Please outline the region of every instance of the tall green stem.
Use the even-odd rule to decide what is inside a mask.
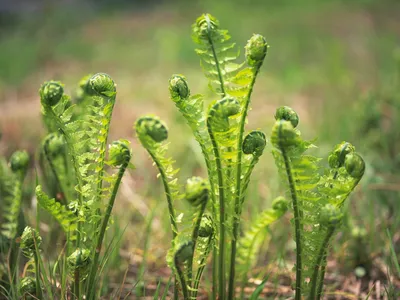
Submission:
[[[212,241],[214,237],[212,234],[211,236],[209,236],[208,242],[203,256],[200,261],[199,266],[195,279],[193,289],[192,299],[196,299],[197,298],[198,288],[206,264],[206,260],[211,249],[210,249]],[[213,286],[213,291],[215,290]],[[215,298],[216,300],[216,295]]]
[[[251,97],[251,96],[256,79],[261,65],[256,67],[254,71],[252,79],[249,90],[246,96],[244,106],[241,117],[239,127],[239,134],[237,142],[237,146],[236,179],[235,204],[235,214],[233,220],[233,237],[231,249],[230,268],[229,284],[228,293],[228,299],[233,299],[234,294],[235,274],[235,263],[237,247],[237,240],[239,231],[241,210],[241,189],[242,161],[242,146],[244,133],[244,129]]]
[[[318,285],[317,293],[317,297],[316,300],[320,300],[322,295],[322,291],[323,287],[324,279],[326,268],[327,253],[325,251],[325,254],[323,258],[321,268],[320,275],[320,279]]]
[[[317,259],[314,266],[314,270],[311,279],[311,286],[310,295],[308,299],[312,300],[316,299],[316,294],[317,286],[319,282],[323,282],[324,277],[321,277],[322,273],[318,278],[318,274],[321,266],[322,269],[322,264],[323,260],[326,255],[327,250],[329,243],[330,240],[334,232],[335,228],[333,227],[331,228],[330,228],[325,237],[325,238],[322,243],[320,249],[318,253]]]
[[[189,299],[189,294],[186,281],[184,275],[184,274],[179,264],[178,259],[175,255],[174,260],[175,268],[178,274],[179,279],[182,287],[183,299]],[[177,293],[175,293],[176,294],[177,296]],[[176,285],[175,288],[176,289]],[[174,291],[176,292],[176,290]],[[176,279],[175,280],[176,282]]]
[[[166,174],[164,169],[157,158],[151,151],[147,149],[148,152],[152,158],[156,165],[160,173],[164,188],[167,200],[170,219],[170,222],[172,227],[172,231],[173,239],[177,236],[178,230],[175,217],[175,212],[171,195],[171,191],[168,182]],[[175,276],[174,281],[174,300],[178,299],[178,289],[179,291],[177,279]]]
[[[122,164],[118,172],[117,179],[114,185],[112,192],[105,214],[104,218],[103,218],[101,227],[97,241],[94,258],[93,261],[89,278],[89,292],[88,299],[94,299],[95,283],[95,279],[98,267],[98,263],[101,250],[102,244],[107,226],[111,215],[112,210],[116,197],[123,175],[130,161],[128,160]]]
[[[40,281],[40,273],[39,262],[38,255],[36,251],[35,250],[33,254],[34,256],[35,269],[36,285],[36,294],[39,299],[43,298],[42,297]]]
[[[193,263],[194,255],[196,247],[196,244],[199,233],[202,217],[205,211],[207,204],[208,201],[203,201],[203,202],[199,211],[195,224],[192,234],[192,238],[193,248],[192,254],[188,261],[188,284],[190,287],[192,283]]]
[[[295,230],[296,252],[296,275],[295,296],[295,300],[301,300],[302,271],[302,239],[301,241],[302,230],[300,218],[302,212],[299,207],[298,199],[294,180],[290,164],[290,160],[284,148],[280,143],[279,147],[283,158],[291,196],[292,200],[294,215]]]
[[[223,179],[221,159],[217,143],[212,130],[209,120],[207,120],[207,126],[210,137],[213,147],[216,162],[217,170],[218,181],[219,201],[219,226],[219,231],[220,235],[219,240],[219,258],[218,262],[219,278],[219,296],[221,300],[225,299],[226,288],[225,281],[225,218],[225,195]]]

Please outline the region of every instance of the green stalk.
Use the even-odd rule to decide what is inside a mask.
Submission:
[[[170,219],[170,221],[172,228],[172,235],[174,240],[177,235],[178,231],[178,229],[175,217],[175,211],[173,206],[171,194],[170,189],[166,175],[163,167],[155,155],[148,149],[146,149],[153,160],[155,162],[160,174],[163,184],[167,200]],[[174,300],[178,300],[178,291],[179,289],[177,279],[175,275],[174,282]]]
[[[284,148],[279,141],[279,146],[283,158],[290,191],[293,205],[294,216],[295,230],[296,252],[296,275],[295,296],[295,300],[301,300],[302,271],[302,232],[301,234],[302,229],[300,219],[302,212],[299,206],[297,194],[292,172],[290,164],[290,160]],[[280,125],[280,132],[282,127]]]
[[[247,116],[248,110],[250,103],[250,99],[256,79],[260,69],[261,65],[259,65],[255,69],[248,93],[246,97],[243,112],[241,116],[239,127],[239,136],[237,142],[237,154],[236,183],[235,206],[235,214],[233,220],[233,237],[231,249],[230,268],[229,284],[228,293],[228,299],[233,299],[234,294],[235,274],[235,263],[237,247],[237,240],[239,231],[241,210],[241,191],[242,159],[242,147],[244,132],[245,123]]]
[[[189,299],[189,294],[186,281],[182,270],[179,265],[178,259],[175,255],[174,260],[175,268],[178,274],[179,279],[182,287],[182,290],[183,296],[185,300]],[[176,282],[176,279],[175,280]],[[176,290],[175,291],[176,293]]]
[[[40,284],[40,271],[38,257],[36,251],[34,251],[34,258],[35,268],[36,286],[36,294],[39,299],[43,298],[42,297],[41,289]]]
[[[317,285],[319,286],[322,281],[322,284],[324,279],[322,276],[322,272],[318,278],[319,269],[323,267],[322,263],[326,255],[329,242],[335,230],[334,226],[333,228],[330,228],[325,237],[321,245],[321,247],[318,253],[317,259],[314,266],[314,270],[311,279],[311,287],[309,299],[310,300],[318,299],[314,296],[316,296]]]
[[[193,263],[194,255],[200,227],[203,214],[204,214],[207,204],[208,201],[203,201],[203,202],[199,211],[192,234],[193,249],[192,254],[188,261],[188,284],[190,287],[192,283]]]
[[[175,216],[175,212],[171,195],[170,189],[166,175],[163,167],[160,163],[156,156],[149,150],[147,149],[149,153],[156,165],[160,173],[164,188],[167,200],[169,213],[170,217],[170,221],[172,228],[172,234],[174,239],[177,235],[178,229],[176,222]]]
[[[225,195],[223,179],[221,159],[217,143],[212,130],[210,122],[207,119],[207,127],[213,147],[217,168],[218,181],[220,218],[220,226],[219,230],[220,234],[219,243],[219,258],[218,262],[219,278],[219,299],[224,300],[226,291],[225,276],[225,214]]]
[[[325,254],[324,257],[323,257],[321,269],[320,273],[320,277],[321,279],[318,284],[317,294],[317,298],[315,299],[319,300],[321,299],[323,286],[323,279],[325,275],[326,265],[327,256],[325,252]]]
[[[193,289],[192,299],[196,299],[197,297],[198,289],[203,272],[205,268],[206,262],[206,260],[210,251],[210,249],[211,243],[214,237],[212,234],[209,238],[205,253],[204,254],[204,255],[200,261],[200,266],[198,269],[195,279]],[[213,294],[214,292],[215,288],[213,286]]]
[[[98,263],[102,245],[105,233],[112,210],[120,184],[125,171],[129,163],[129,160],[126,160],[121,166],[118,172],[117,179],[114,185],[110,199],[103,219],[96,246],[95,253],[92,265],[88,283],[89,288],[89,292],[88,299],[93,299],[94,295],[93,291],[95,290],[95,282],[96,272],[98,267]]]

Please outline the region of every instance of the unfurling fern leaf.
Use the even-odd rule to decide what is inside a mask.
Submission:
[[[340,216],[343,203],[360,180],[364,171],[365,166],[361,158],[353,154],[354,148],[348,142],[337,146],[330,156],[329,163],[332,168],[325,171],[324,176],[319,175],[319,159],[304,153],[314,145],[302,139],[299,131],[293,127],[298,125],[298,116],[290,107],[280,107],[274,116],[277,120],[272,131],[271,141],[275,148],[272,150],[278,169],[281,173],[282,180],[287,188],[288,195],[292,200],[292,206],[294,215],[293,222],[295,231],[296,251],[296,292],[295,299],[300,299],[302,294],[313,299],[320,299],[321,293],[316,290],[321,288],[325,270],[326,255],[330,239],[338,226],[326,226],[321,217],[328,210],[334,212],[338,211]],[[347,160],[347,171],[345,166]]]
[[[179,170],[174,170],[173,165],[174,161],[170,158],[166,158],[166,153],[168,145],[169,144],[163,143],[168,137],[168,130],[165,124],[157,117],[148,115],[140,118],[136,121],[135,126],[137,136],[144,147],[152,158],[158,169],[163,183],[168,205],[171,227],[174,238],[177,235],[178,231],[176,220],[175,211],[173,205],[174,201],[181,198],[179,192],[179,188],[176,175]]]
[[[269,239],[268,229],[270,225],[281,217],[287,211],[288,205],[287,201],[282,197],[278,197],[273,201],[271,209],[264,210],[255,220],[247,231],[245,232],[243,237],[239,240],[238,255],[237,263],[238,263],[237,273],[241,281],[241,298],[244,299],[244,288],[248,280],[247,276],[249,271],[256,262],[257,254],[263,241]]]
[[[54,199],[50,199],[43,191],[41,186],[39,184],[36,188],[36,197],[38,202],[40,206],[56,219],[56,220],[60,225],[65,233],[68,235],[71,240],[75,240],[76,236],[75,230],[77,229],[77,222],[76,224],[77,219],[76,215],[71,211],[64,205],[58,202]]]
[[[19,223],[19,217],[21,213],[22,191],[22,185],[25,177],[29,162],[29,154],[25,151],[15,151],[10,158],[10,165],[11,173],[8,172],[5,167],[2,171],[2,182],[4,186],[2,188],[4,203],[3,221],[1,225],[1,233],[9,239],[13,239],[17,234]]]

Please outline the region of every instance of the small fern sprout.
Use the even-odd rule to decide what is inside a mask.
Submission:
[[[26,300],[37,299],[36,296],[36,281],[34,277],[27,276],[27,277],[22,278],[19,284],[19,292],[22,298]]]
[[[275,114],[275,118],[278,122],[278,120],[283,120],[290,121],[290,122],[295,129],[298,126],[299,122],[299,117],[297,113],[291,108],[287,106],[282,106],[277,109]]]
[[[259,158],[262,154],[266,145],[266,138],[264,133],[260,131],[256,130],[254,130],[249,133],[244,139],[243,143],[242,148],[244,154],[251,154]]]
[[[186,199],[190,204],[194,206],[198,206],[202,204],[208,200],[210,191],[208,181],[202,178],[198,177],[193,177],[189,179],[188,178],[185,188],[185,194]]]
[[[189,98],[190,94],[190,90],[187,83],[186,79],[183,75],[175,74],[170,78],[169,83],[169,89],[171,98],[174,102],[178,102],[183,100]]]
[[[310,282],[311,286],[310,293],[308,298],[309,300],[320,299],[322,291],[323,281],[324,280],[326,263],[328,249],[329,247],[329,243],[334,233],[336,228],[341,224],[343,218],[343,214],[340,208],[331,204],[327,204],[322,207],[319,216],[319,222],[321,226],[328,229],[318,251],[318,254],[314,264],[312,276]]]
[[[29,156],[27,152],[25,151],[17,151],[13,153],[10,159],[10,164],[11,170],[15,173],[20,173],[25,174],[26,171],[28,167],[29,161]]]
[[[285,212],[288,210],[288,202],[284,197],[280,196],[273,200],[272,205],[272,209],[276,211]]]
[[[60,135],[54,133],[50,133],[46,138],[45,137],[44,144],[46,148],[45,151],[49,151],[48,152],[51,157],[56,157],[64,153],[66,148],[66,146],[64,138]]]
[[[199,235],[199,231],[201,226],[202,217],[206,208],[210,193],[210,189],[208,181],[202,178],[198,177],[193,177],[188,179],[185,187],[185,197],[188,202],[193,206],[199,208],[198,212],[193,229],[192,234],[192,245],[193,251],[192,255],[189,259],[188,264],[188,269],[189,285],[191,285],[193,263],[194,251],[196,247],[196,243]]]
[[[149,138],[154,142],[159,143],[165,141],[168,137],[168,131],[167,127],[164,122],[161,121],[158,117],[154,116],[143,116],[137,120],[135,127],[139,138],[144,142]]]
[[[328,159],[329,166],[334,169],[342,167],[344,165],[346,156],[351,153],[355,152],[355,147],[351,144],[347,142],[343,142],[337,145],[336,145],[334,149],[329,156]]]
[[[299,142],[299,134],[294,128],[291,122],[289,121],[282,120],[278,120],[274,125],[272,130],[271,143],[275,146],[282,150],[282,148],[286,148],[297,145]]]
[[[85,279],[88,274],[89,269],[91,262],[91,254],[89,250],[85,249],[77,248],[67,259],[68,268],[73,275],[75,280],[79,279],[78,280],[80,281],[84,279]]]
[[[198,18],[197,18],[196,22],[193,26],[193,30],[195,37],[199,38],[200,39],[210,40],[212,36],[216,33],[218,28],[219,28],[219,23],[217,19],[211,15],[207,13],[202,15]]]
[[[201,222],[199,230],[199,237],[205,238],[209,237],[213,235],[215,231],[214,228],[214,224],[211,216],[207,214],[206,214],[202,216]]]
[[[42,105],[47,106],[53,106],[57,104],[61,99],[63,97],[64,91],[63,86],[61,82],[55,81],[49,81],[44,83],[41,87],[39,91],[40,96]]]
[[[110,97],[114,97],[116,93],[116,85],[113,80],[110,76],[104,73],[97,73],[90,78],[88,82],[88,88],[90,93],[93,93],[102,96]]]
[[[345,168],[349,175],[356,179],[361,179],[364,174],[365,170],[365,163],[363,159],[359,154],[354,152],[355,153],[348,154],[345,159],[344,166],[345,164]]]
[[[269,47],[267,43],[265,38],[262,35],[258,34],[254,34],[248,41],[245,47],[245,53],[247,62],[250,66],[254,67],[258,67],[262,64],[267,53],[268,47]]]
[[[240,111],[240,105],[238,101],[234,98],[228,96],[216,102],[210,109],[208,115],[208,124],[212,125],[212,130],[218,132],[224,132],[229,130],[229,118],[239,113]]]
[[[176,243],[174,247],[173,260],[174,268],[176,271],[180,282],[182,287],[183,299],[189,299],[189,292],[187,282],[182,268],[184,263],[193,257],[193,252],[194,250],[193,241],[182,238],[175,239]]]
[[[320,224],[329,228],[334,228],[340,225],[341,222],[343,218],[343,215],[341,211],[337,206],[331,204],[327,204],[321,209],[319,217],[320,219]]]
[[[110,165],[115,166],[122,166],[120,165],[126,164],[130,161],[132,154],[132,153],[129,147],[129,141],[125,140],[117,140],[119,141],[114,141],[109,147],[109,161]]]
[[[21,239],[20,247],[24,255],[29,258],[33,256],[36,251],[36,249],[39,249],[42,241],[42,239],[39,234],[36,230],[29,226],[26,226],[22,234]]]

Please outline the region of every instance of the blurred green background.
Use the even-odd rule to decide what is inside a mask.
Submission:
[[[209,93],[191,38],[191,25],[200,14],[207,12],[219,18],[222,29],[227,28],[241,49],[254,32],[265,36],[270,46],[268,54],[255,88],[247,129],[261,128],[269,135],[275,109],[282,104],[292,106],[300,115],[301,129],[309,139],[317,137],[323,158],[340,141],[349,140],[366,159],[368,168],[362,187],[356,195],[357,202],[352,206],[353,222],[368,230],[371,243],[370,255],[386,255],[388,248],[382,247],[382,240],[387,245],[385,228],[394,232],[395,250],[400,249],[399,217],[392,213],[399,210],[400,126],[400,0],[270,0],[134,1],[122,0],[82,1],[75,0],[56,1],[10,0],[0,4],[0,129],[2,133],[1,152],[7,155],[17,149],[27,149],[34,154],[44,133],[40,112],[38,90],[42,82],[52,79],[64,82],[68,93],[73,94],[80,78],[89,73],[104,72],[110,74],[117,84],[118,93],[111,130],[112,137],[134,139],[132,127],[137,117],[146,113],[154,113],[166,120],[170,128],[170,150],[182,172],[182,179],[201,172],[201,157],[187,127],[169,98],[168,79],[174,73],[186,74],[192,93]],[[116,206],[116,215],[126,213],[127,208],[133,213],[127,219],[135,221],[135,210],[144,218],[154,204],[147,199],[162,199],[160,184],[155,177],[156,173],[143,149],[134,141],[134,161],[137,167],[126,179],[121,195],[127,200]],[[248,201],[257,201],[248,205],[246,217],[266,206],[278,192],[276,171],[270,155],[265,155],[256,170]],[[167,242],[160,248],[150,255],[163,257],[168,246]],[[162,231],[157,236],[166,237],[162,225],[156,223],[153,227]],[[274,237],[275,249],[284,243]],[[136,228],[127,228],[126,236],[132,235]],[[288,234],[288,229],[283,229],[281,236]],[[156,214],[163,215],[163,207]]]
[[[208,12],[218,17],[223,27],[229,29],[238,45],[243,46],[252,33],[260,33],[266,36],[271,47],[255,92],[251,126],[262,127],[270,117],[269,111],[275,109],[276,105],[284,103],[298,108],[304,124],[311,124],[315,134],[323,130],[325,136],[338,138],[344,134],[335,124],[355,101],[381,83],[394,66],[393,53],[399,42],[400,30],[400,2],[384,0],[320,1],[315,0],[289,1],[256,0],[250,1],[51,1],[10,1],[0,5],[0,99],[1,127],[9,148],[29,147],[36,142],[40,126],[37,90],[43,81],[51,79],[61,80],[71,92],[79,79],[87,73],[108,72],[118,84],[118,98],[117,113],[121,113],[120,125],[113,126],[113,131],[123,135],[130,134],[134,118],[142,112],[155,112],[168,119],[174,110],[173,105],[168,99],[167,82],[172,73],[182,73],[187,76],[193,92],[207,92],[206,82],[202,75],[190,36],[191,25],[197,16],[204,12]]]

